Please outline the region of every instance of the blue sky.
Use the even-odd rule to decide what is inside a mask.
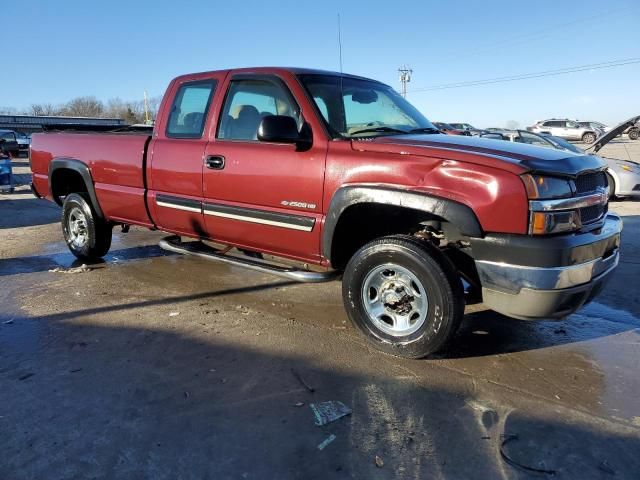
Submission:
[[[25,109],[33,103],[61,103],[80,95],[93,95],[104,100],[115,96],[128,100],[141,99],[145,88],[150,96],[161,95],[172,77],[184,73],[243,66],[286,65],[338,70],[337,13],[341,14],[344,71],[379,79],[399,89],[397,67],[409,63],[414,71],[408,98],[432,121],[466,121],[482,127],[501,126],[513,119],[523,127],[538,119],[565,116],[614,124],[640,112],[638,92],[640,64],[492,85],[424,92],[410,91],[433,85],[542,71],[640,56],[640,11],[637,0],[581,1],[427,1],[382,2],[372,1],[200,1],[120,1],[97,2],[71,1],[4,2],[2,18],[22,21],[3,22],[4,70],[0,84],[0,105]]]

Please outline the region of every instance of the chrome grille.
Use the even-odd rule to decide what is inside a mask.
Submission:
[[[589,193],[594,192],[598,190],[598,188],[606,188],[607,184],[606,176],[604,172],[595,172],[591,173],[586,173],[578,176],[575,181],[576,189],[577,194]]]

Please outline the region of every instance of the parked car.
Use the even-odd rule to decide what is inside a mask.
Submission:
[[[622,221],[607,210],[605,163],[593,154],[567,161],[567,152],[475,137],[441,135],[434,125],[390,86],[365,78],[315,70],[288,68],[251,68],[184,75],[172,80],[162,101],[154,128],[147,131],[34,133],[31,154],[34,193],[62,205],[62,234],[71,252],[82,260],[103,257],[110,249],[113,225],[136,225],[171,233],[160,245],[171,251],[239,266],[303,282],[327,281],[341,276],[344,306],[355,327],[378,349],[414,359],[441,349],[456,333],[464,314],[465,298],[480,297],[486,306],[513,318],[532,319],[565,317],[595,297],[618,263]],[[279,257],[277,263],[240,254],[239,250]],[[218,250],[204,241],[227,245]]]
[[[532,126],[527,128],[527,130],[536,133],[545,133],[568,140],[581,141],[588,144],[592,143],[600,136],[605,133],[599,129],[583,126],[573,120],[565,119],[551,119],[538,122]]]
[[[24,153],[28,154],[30,143],[30,137],[25,134],[26,133],[20,132],[15,132],[16,136],[16,140],[18,145],[18,154],[20,154]]]
[[[14,187],[12,169],[11,157],[4,153],[2,149],[0,148],[0,193],[11,193],[14,191]],[[0,138],[0,147],[1,147],[5,140]]]
[[[467,123],[450,123],[448,124],[457,129],[469,132],[472,136],[476,136],[480,135],[486,131],[477,128]]]
[[[604,133],[611,131],[613,127],[610,127],[600,122],[594,121],[577,121],[578,124],[586,128],[591,128],[595,130],[598,130]]]
[[[442,122],[433,122],[433,125],[437,127],[442,133],[449,135],[456,135],[471,136],[471,133],[462,129],[456,128],[449,124]]]
[[[638,140],[639,137],[640,139],[640,121],[637,121],[637,122],[631,125],[624,130],[623,133],[628,135],[628,138],[632,140]]]
[[[627,197],[640,198],[640,165],[632,161],[602,157],[607,164],[607,177],[610,197]],[[546,134],[541,134],[520,130],[514,130],[500,133],[496,132],[486,134],[482,137],[502,140],[506,140],[562,150],[582,156],[586,154],[584,150],[564,139]],[[594,150],[595,154],[609,141],[617,135],[611,135],[607,140],[602,142]]]
[[[0,149],[7,154],[14,156],[18,156],[20,150],[15,132],[11,130],[0,130],[0,140],[4,140],[3,141],[0,146]]]

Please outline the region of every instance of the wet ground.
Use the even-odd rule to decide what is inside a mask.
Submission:
[[[0,479],[173,478],[221,479],[536,478],[552,475],[525,470],[529,468],[554,472],[556,478],[640,478],[640,288],[637,277],[640,261],[640,202],[616,202],[610,207],[625,218],[622,260],[614,278],[596,301],[563,322],[528,322],[512,320],[478,307],[470,309],[452,348],[435,358],[417,361],[397,359],[372,350],[349,324],[342,308],[339,283],[299,286],[270,276],[165,253],[156,246],[162,234],[134,228],[127,235],[115,234],[113,249],[103,263],[65,271],[80,266],[62,244],[58,207],[34,198],[21,186],[15,194],[0,196]],[[342,400],[354,413],[322,427],[315,426],[311,403]],[[321,451],[317,446],[333,434],[336,438]],[[25,160],[17,172],[28,172]]]

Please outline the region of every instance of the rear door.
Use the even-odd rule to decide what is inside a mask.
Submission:
[[[149,205],[156,223],[161,229],[189,236],[205,237],[206,233],[202,211],[202,182],[203,160],[208,138],[208,127],[212,121],[209,114],[215,93],[224,78],[225,72],[220,73],[198,75],[188,78],[182,77],[174,82],[167,92],[167,101],[171,102],[164,114],[166,118],[158,119],[159,124],[165,126],[161,131],[157,131],[149,149],[150,164],[149,173]]]
[[[284,77],[274,75],[240,73],[229,78],[225,87],[225,98],[220,110],[215,136],[207,146],[204,176],[204,212],[207,231],[210,237],[216,240],[263,252],[271,252],[292,258],[315,261],[320,255],[319,241],[325,162],[328,143],[317,126],[315,117],[308,118],[314,125],[307,123],[302,114],[302,106],[312,111],[294,76]],[[312,147],[301,149],[295,145],[263,142],[257,140],[257,131],[262,118],[268,115],[285,115],[293,117],[301,128],[310,128],[313,133]]]

